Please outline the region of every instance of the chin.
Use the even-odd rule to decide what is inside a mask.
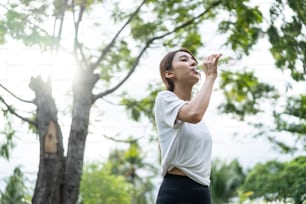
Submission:
[[[192,82],[193,85],[195,85],[201,80],[199,79],[200,78],[196,79],[193,81]]]
[[[201,76],[199,74],[198,76],[195,80],[195,84],[199,82],[201,78]]]

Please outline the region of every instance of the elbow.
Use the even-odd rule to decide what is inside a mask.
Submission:
[[[201,121],[203,117],[203,114],[195,113],[196,114],[192,114],[190,118],[190,121],[188,122],[195,124]]]

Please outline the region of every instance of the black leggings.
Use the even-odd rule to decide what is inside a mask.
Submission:
[[[182,176],[166,174],[166,175],[163,180],[158,193],[156,204],[210,204],[210,198],[209,187],[207,186],[202,185],[192,180],[186,176]]]

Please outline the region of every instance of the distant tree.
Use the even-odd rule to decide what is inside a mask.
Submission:
[[[16,167],[13,172],[13,175],[10,176],[7,181],[5,189],[2,193],[0,190],[0,204],[27,204],[31,203],[31,198],[29,190],[26,186],[25,183],[25,178],[22,171],[20,167]]]
[[[293,201],[294,204],[305,204],[306,198],[306,179],[306,170],[305,172],[306,164],[306,156],[300,156],[288,162],[280,162],[275,160],[257,164],[247,175],[246,179],[244,183],[241,187],[242,192],[251,192],[251,198],[256,198],[263,197],[267,201],[281,201],[285,202],[289,200]]]
[[[128,147],[126,150],[118,149],[111,151],[109,156],[105,163],[99,166],[96,162],[92,164],[86,165],[82,179],[81,186],[81,203],[88,204],[104,203],[145,204],[154,202],[153,194],[154,186],[152,180],[156,175],[156,168],[151,164],[144,162],[144,158],[137,140],[134,139],[115,141],[128,143]],[[141,175],[141,171],[146,173]]]
[[[127,204],[131,203],[132,197],[132,185],[125,180],[124,176],[118,175],[113,174],[109,165],[105,164],[102,165],[97,162],[90,164],[85,164],[81,183],[80,194],[80,204],[101,204],[110,203],[123,204]]]
[[[238,197],[238,187],[244,182],[245,176],[245,175],[241,166],[237,160],[234,160],[229,163],[225,163],[224,161],[217,159],[213,161],[212,167],[210,191],[211,191],[212,203],[217,204],[227,203],[229,202],[231,198]]]
[[[111,170],[112,174],[124,176],[125,180],[131,184],[133,188],[131,196],[132,196],[132,200],[131,204],[149,204],[154,202],[153,190],[155,190],[154,185],[152,179],[155,178],[158,170],[158,168],[152,164],[145,161],[145,157],[143,153],[142,154],[142,149],[139,145],[137,140],[130,139],[130,140],[124,142],[130,143],[126,150],[113,150],[110,154],[107,162]]]

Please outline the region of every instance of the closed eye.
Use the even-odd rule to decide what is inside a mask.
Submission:
[[[179,61],[185,62],[192,61],[192,65],[193,64],[197,65],[197,61],[190,56],[186,54],[182,54],[184,55],[179,56]]]

